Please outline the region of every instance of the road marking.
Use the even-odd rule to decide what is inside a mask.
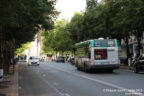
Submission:
[[[124,90],[126,91],[124,92],[128,92],[131,93],[135,95],[142,96],[144,96],[144,94],[140,92],[136,92],[135,90],[130,90],[126,88],[113,84],[100,80],[91,78],[83,75],[77,74],[75,74],[71,72],[64,70],[60,68],[57,68],[56,66],[56,68],[52,66],[49,66],[55,68],[56,69],[64,72],[67,73],[74,75],[78,77],[79,77],[90,80],[96,82],[100,84],[106,85],[117,89]]]
[[[53,81],[53,85],[58,86],[58,83],[54,82]]]
[[[58,83],[54,82],[52,84],[45,79],[43,78],[40,78],[43,79],[44,82],[47,84],[60,96],[72,96],[67,93],[62,93],[62,92],[60,92],[60,90],[55,87],[55,86],[58,86]],[[41,72],[43,75],[41,75],[45,77],[47,75],[43,74],[43,72]],[[54,85],[56,85],[54,86]],[[39,73],[39,72],[38,72]]]
[[[66,93],[65,92],[64,96],[72,96],[70,94]]]
[[[41,78],[45,81],[43,82],[47,82],[45,83],[47,84],[57,93],[61,96],[65,96],[66,95],[61,92],[54,86],[49,82],[43,78]]]
[[[44,74],[41,76],[45,77],[47,75]]]

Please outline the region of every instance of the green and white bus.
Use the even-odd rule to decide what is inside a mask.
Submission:
[[[76,65],[77,69],[81,69],[87,71],[93,69],[106,69],[110,71],[111,72],[113,72],[113,69],[118,69],[120,66],[119,58],[118,53],[118,44],[116,39],[108,39],[101,38],[97,39],[89,40],[78,43],[75,44],[76,49],[75,52],[75,67]]]

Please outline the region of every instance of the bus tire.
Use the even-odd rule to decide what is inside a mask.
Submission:
[[[81,70],[78,64],[78,63],[77,61],[75,66],[77,67],[77,70]]]
[[[114,70],[113,69],[109,69],[108,72],[113,73]]]
[[[84,67],[83,68],[85,72],[89,72],[89,70],[85,63],[84,62]]]

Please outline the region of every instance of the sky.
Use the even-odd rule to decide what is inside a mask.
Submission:
[[[60,12],[61,12],[59,15],[58,20],[62,20],[60,19],[64,18],[69,21],[70,21],[72,17],[75,13],[76,12],[84,12],[86,5],[86,0],[57,0],[56,7],[56,9]],[[102,0],[98,0],[98,2],[100,1]]]
[[[56,9],[61,12],[59,15],[58,20],[62,20],[60,19],[64,18],[69,21],[70,21],[71,17],[73,16],[75,12],[80,12],[85,10],[86,4],[86,0],[57,0]]]

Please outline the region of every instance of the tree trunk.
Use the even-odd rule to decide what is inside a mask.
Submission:
[[[63,50],[62,52],[62,57],[63,55]]]
[[[0,38],[0,69],[2,69],[3,68],[2,63],[2,47],[1,49],[2,43]]]
[[[129,50],[128,37],[127,35],[126,37],[126,46],[127,56],[126,65],[128,65],[128,60],[130,56]]]
[[[56,51],[56,60],[57,58],[57,49]]]
[[[140,54],[141,46],[141,38],[142,34],[140,30],[138,30],[138,35],[137,39],[138,43],[138,56],[140,56],[141,52]]]

